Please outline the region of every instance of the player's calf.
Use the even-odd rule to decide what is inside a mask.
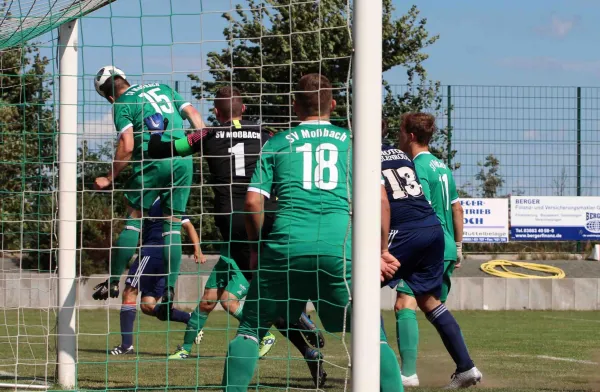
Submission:
[[[460,374],[468,371],[474,368],[474,364],[470,356],[459,326],[452,314],[439,299],[431,295],[424,295],[417,298],[419,306],[425,313],[428,320],[437,330],[448,352],[456,364],[456,370],[455,374]]]
[[[169,287],[169,288],[165,290],[160,303],[156,304],[155,309],[155,314],[158,319],[164,321],[168,320],[172,311],[173,307],[174,292],[173,288]]]
[[[133,353],[133,332],[137,309],[137,299],[138,289],[128,285],[123,293],[120,314],[120,327],[122,339],[121,345],[114,348],[111,352],[112,355],[116,355],[129,354]]]

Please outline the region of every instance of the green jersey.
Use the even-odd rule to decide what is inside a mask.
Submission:
[[[453,222],[452,205],[460,200],[459,199],[452,173],[444,163],[429,152],[421,152],[413,158],[414,164],[426,198],[431,204],[437,216],[440,221],[444,232],[445,242],[444,260],[451,261],[457,261],[457,254],[455,242]]]
[[[318,255],[343,257],[351,258],[350,204],[351,186],[351,138],[348,130],[334,126],[325,121],[309,121],[289,130],[277,134],[265,143],[259,163],[250,182],[248,191],[260,193],[269,198],[276,195],[278,201],[274,226],[264,243],[266,249],[272,255],[282,257]]]
[[[167,129],[163,135],[163,140],[167,141],[186,137],[181,111],[190,104],[178,93],[165,84],[152,83],[141,85],[132,85],[114,102],[114,123],[119,135],[130,127],[133,127],[134,137],[134,149],[132,161],[141,161],[151,136],[144,123],[144,118],[160,112],[169,122]]]

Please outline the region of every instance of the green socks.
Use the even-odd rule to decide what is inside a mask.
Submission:
[[[402,363],[402,374],[407,377],[416,374],[417,359],[419,335],[418,324],[415,311],[414,310],[406,308],[396,312],[397,340]]]
[[[192,313],[190,319],[187,324],[186,330],[184,336],[184,342],[183,347],[186,351],[191,352],[194,342],[200,330],[202,330],[205,324],[208,317],[208,313],[201,312],[197,306]]]
[[[247,392],[255,370],[258,359],[258,341],[250,338],[238,335],[230,342],[225,367],[222,384],[227,392]],[[227,371],[231,368],[231,372]]]
[[[239,321],[241,320],[243,309],[243,304],[239,304],[238,309],[237,307],[236,311],[231,315]]]
[[[128,218],[126,222],[126,227],[120,234],[113,249],[111,260],[110,275],[111,273],[110,283],[119,282],[120,278],[129,262],[136,252],[139,243],[139,239],[141,228],[141,219],[136,219]]]
[[[167,287],[174,288],[179,274],[182,257],[181,234],[182,223],[173,221],[166,220],[163,224],[163,236],[164,240],[163,257],[163,261],[165,269],[168,273],[168,278]]]
[[[404,390],[401,378],[401,373],[395,353],[391,347],[386,343],[380,343],[380,392],[403,392]]]

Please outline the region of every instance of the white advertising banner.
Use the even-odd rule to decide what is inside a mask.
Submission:
[[[537,197],[532,196],[528,197],[527,196],[511,197],[511,239],[517,241],[554,241],[577,240],[600,240],[600,197],[541,196]]]
[[[493,243],[508,242],[509,225],[508,224],[508,199],[470,198],[460,200],[464,213],[464,220],[463,243]]]

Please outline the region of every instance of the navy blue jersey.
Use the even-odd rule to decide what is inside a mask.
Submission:
[[[381,157],[382,169],[382,175],[391,209],[391,227],[395,228],[408,227],[406,228],[426,227],[440,225],[439,221],[436,216],[435,212],[425,197],[418,178],[416,174],[414,164],[404,152],[394,147],[383,144]]]
[[[148,218],[144,219],[142,235],[142,247],[149,245],[154,245],[142,250],[145,255],[148,254],[147,250],[153,250],[153,253],[159,252],[162,256],[162,245],[164,244],[163,233],[163,224],[166,219],[153,219],[156,218],[162,218],[163,214],[160,200],[158,197],[154,202],[149,211]],[[190,218],[183,216],[182,223],[188,222]]]

